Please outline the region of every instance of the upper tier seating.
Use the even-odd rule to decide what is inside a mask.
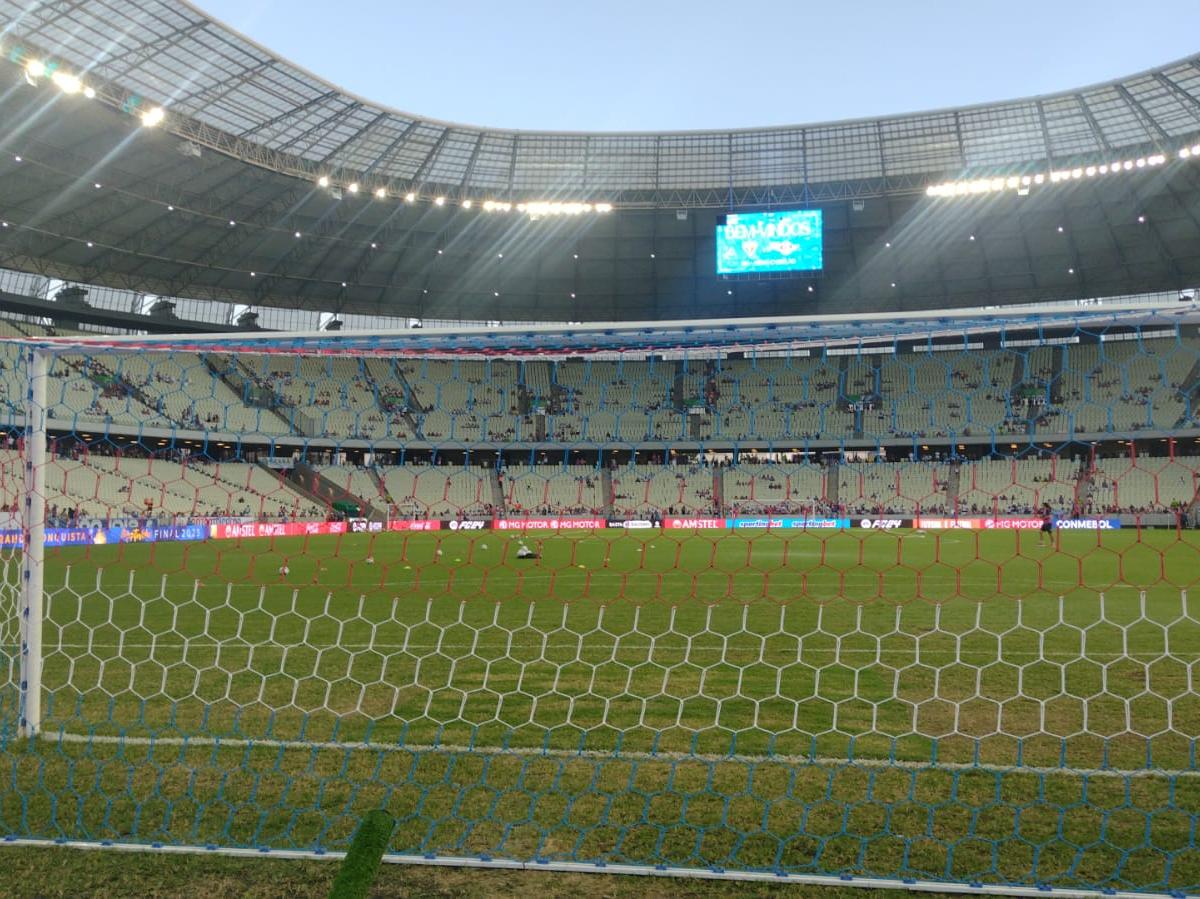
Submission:
[[[789,355],[703,360],[493,360],[434,358],[120,352],[68,353],[54,357],[49,395],[52,420],[67,429],[180,429],[273,438],[285,435],[368,441],[428,441],[442,446],[544,442],[633,444],[678,441],[762,443],[783,449],[811,442],[988,439],[998,444],[1041,436],[1127,434],[1154,429],[1200,428],[1200,340],[1190,326],[1178,336],[1008,349],[983,349],[852,355],[807,349]],[[19,347],[0,341],[0,416],[10,421],[23,414],[25,391]],[[0,335],[19,336],[34,326],[0,320]]]

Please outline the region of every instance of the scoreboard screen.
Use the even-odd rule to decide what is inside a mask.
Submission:
[[[716,231],[717,274],[755,274],[822,270],[823,264],[822,210],[817,209],[754,213],[731,213],[718,220]]]

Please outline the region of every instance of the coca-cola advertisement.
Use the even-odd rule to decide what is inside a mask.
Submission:
[[[387,530],[394,532],[414,532],[437,531],[442,528],[442,522],[439,520],[393,520],[388,523]]]

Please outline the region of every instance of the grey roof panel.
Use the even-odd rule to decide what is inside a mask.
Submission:
[[[458,192],[509,190],[545,196],[618,197],[625,193],[700,191],[908,177],[969,170],[1007,170],[1033,163],[1067,164],[1083,156],[1158,148],[1192,139],[1200,130],[1200,55],[1118,81],[1045,97],[860,121],[759,129],[651,134],[600,134],[520,132],[447,123],[394,110],[351,95],[272,53],[182,0],[84,0],[76,5],[0,0],[0,17],[11,23],[5,41],[25,44],[172,111],[171,126],[191,140],[206,140],[248,161],[297,176],[325,169],[370,177],[399,191],[415,181]]]

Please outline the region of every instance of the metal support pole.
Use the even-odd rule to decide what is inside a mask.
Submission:
[[[23,556],[20,608],[20,634],[21,638],[19,727],[21,736],[36,736],[41,726],[42,640],[45,510],[45,491],[47,396],[50,356],[45,350],[29,346],[24,353],[28,378],[24,448],[25,479],[22,508]]]

